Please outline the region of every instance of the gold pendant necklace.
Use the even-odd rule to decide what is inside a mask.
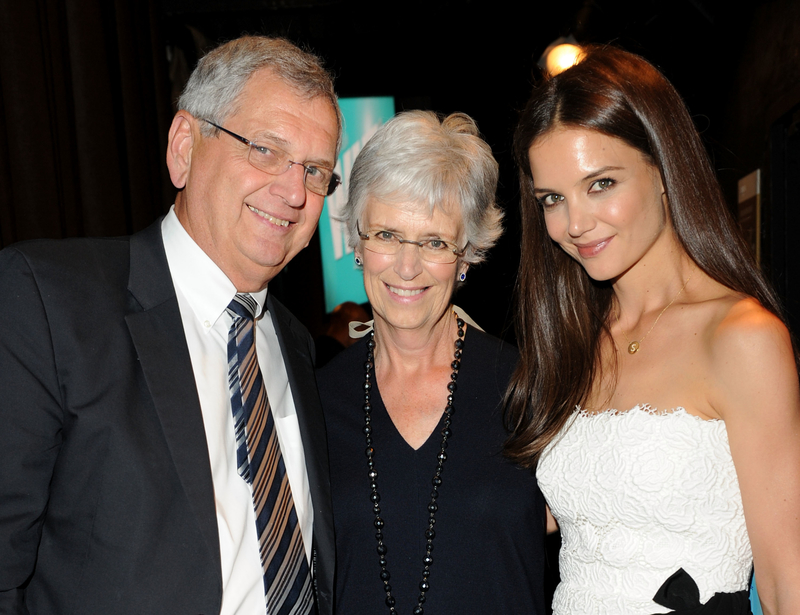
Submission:
[[[640,340],[629,340],[627,335],[620,325],[620,329],[627,343],[627,350],[629,354],[634,355],[639,351],[641,344],[654,328],[664,313],[669,309],[682,293],[688,284],[694,272],[693,270],[684,284],[675,296],[659,314],[650,328]],[[620,314],[619,305],[616,317],[617,323],[620,324],[619,318]]]

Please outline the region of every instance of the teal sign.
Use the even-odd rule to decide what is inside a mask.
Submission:
[[[361,270],[355,266],[353,251],[347,244],[345,225],[336,219],[347,201],[350,172],[354,161],[364,145],[380,126],[394,115],[394,99],[390,97],[371,97],[367,98],[342,98],[339,102],[344,118],[343,144],[335,170],[342,176],[342,184],[333,195],[326,199],[319,225],[326,309],[329,313],[339,304],[346,301],[362,303],[367,301]]]

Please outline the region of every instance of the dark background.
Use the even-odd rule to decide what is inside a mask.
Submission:
[[[511,305],[519,245],[517,179],[509,151],[517,110],[523,106],[538,71],[536,63],[546,46],[559,36],[573,35],[581,42],[613,43],[641,54],[660,67],[684,97],[709,150],[730,204],[735,208],[737,179],[760,167],[763,175],[763,263],[785,300],[794,320],[800,313],[797,262],[790,245],[800,231],[797,218],[800,158],[797,127],[800,115],[800,2],[789,0],[732,2],[691,0],[561,0],[557,2],[478,0],[380,2],[337,0],[0,0],[0,246],[30,238],[129,234],[142,228],[167,211],[174,195],[164,164],[166,137],[175,98],[200,54],[220,42],[243,33],[281,34],[321,55],[336,75],[339,96],[393,95],[400,109],[423,108],[444,112],[462,111],[474,116],[501,165],[499,198],[507,214],[507,232],[484,265],[473,269],[457,300],[487,330],[511,339]],[[314,242],[270,286],[317,335],[325,322],[318,243]]]

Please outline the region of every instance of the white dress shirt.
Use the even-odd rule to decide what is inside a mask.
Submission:
[[[227,378],[227,350],[228,334],[232,320],[225,310],[237,291],[232,282],[192,239],[178,220],[173,207],[162,223],[162,234],[168,263],[176,293],[199,396],[207,441],[214,488],[220,547],[223,589],[221,615],[265,615],[263,576],[259,554],[251,487],[238,475],[233,420]],[[251,295],[258,304],[256,319],[256,352],[271,407],[308,559],[310,560],[313,524],[313,511],[298,420],[285,366],[272,319],[264,313],[267,289]]]

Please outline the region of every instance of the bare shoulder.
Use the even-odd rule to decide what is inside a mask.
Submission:
[[[752,412],[754,408],[761,408],[765,411],[775,410],[797,396],[797,370],[791,338],[788,330],[782,321],[753,298],[731,295],[717,301],[706,339],[711,377],[709,384],[710,401],[721,417],[727,419],[737,412]]]
[[[719,301],[717,318],[710,335],[711,352],[715,359],[725,361],[725,357],[737,357],[740,361],[760,363],[766,360],[779,358],[787,354],[793,356],[789,332],[782,321],[753,298],[732,295],[724,300]]]
[[[780,319],[760,304],[755,298],[733,291],[705,275],[701,283],[684,303],[686,322],[689,329],[705,348],[694,348],[707,356],[713,364],[725,363],[733,357],[746,361],[754,352],[759,355],[754,359],[761,359],[761,352],[771,353],[775,344],[791,353],[791,341],[787,328]]]

